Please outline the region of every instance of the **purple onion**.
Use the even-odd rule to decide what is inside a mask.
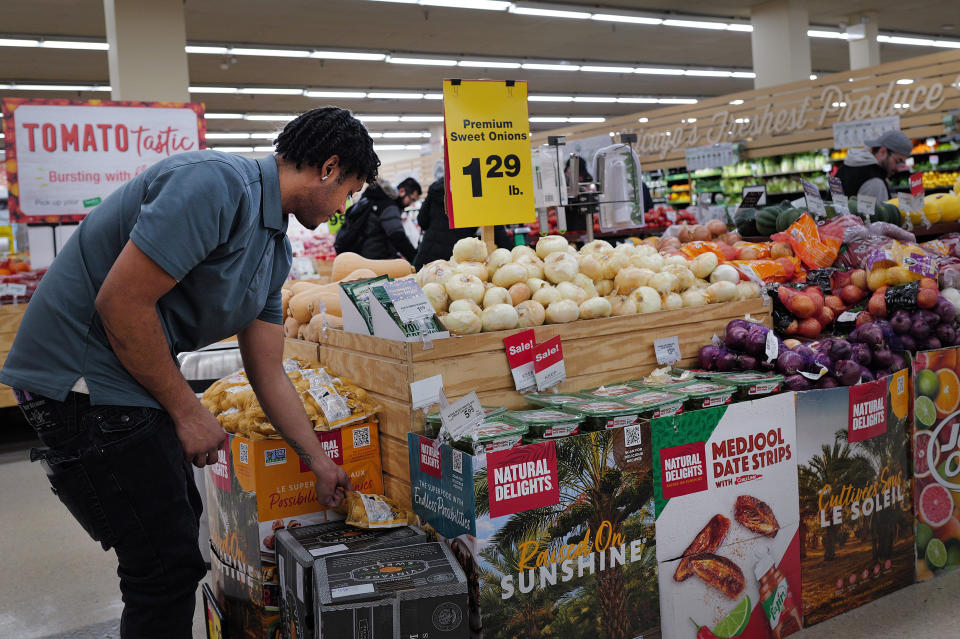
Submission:
[[[890,368],[893,362],[893,353],[887,349],[878,349],[873,352],[872,366],[875,368]]]
[[[931,326],[926,322],[918,318],[915,318],[912,325],[910,335],[919,342],[923,341],[931,335]]]
[[[797,391],[804,391],[811,390],[813,387],[812,381],[803,376],[798,374],[794,374],[785,378],[784,383],[788,390]]]
[[[924,309],[916,310],[913,315],[914,321],[920,320],[928,324],[931,328],[937,326],[941,320],[940,316],[932,310]]]
[[[910,334],[900,335],[900,340],[903,350],[913,352],[917,351],[917,342]]]
[[[705,370],[711,371],[716,369],[716,360],[721,350],[715,345],[712,344],[701,347],[698,357],[700,367]]]
[[[956,339],[956,330],[949,324],[942,323],[936,327],[936,337],[944,344],[953,344]]]
[[[728,372],[736,370],[737,366],[737,355],[729,351],[721,349],[721,350],[716,360],[716,366],[718,371],[723,372]]]
[[[856,343],[851,346],[851,359],[861,365],[868,366],[872,363],[872,353],[870,347],[865,344]]]
[[[800,353],[788,350],[781,353],[778,358],[776,367],[779,372],[785,375],[794,375],[805,365],[806,361]]]
[[[758,359],[752,355],[744,354],[738,355],[738,362],[741,369],[745,371],[749,371],[756,370],[758,366]]]
[[[816,382],[816,388],[820,389],[831,388],[835,388],[840,386],[839,382],[830,374],[826,375]]]
[[[840,384],[844,386],[851,386],[856,384],[860,381],[864,368],[856,362],[851,360],[841,360],[836,363],[833,372]]]
[[[874,372],[875,379],[881,379],[890,376],[892,373],[890,369],[880,369]]]
[[[940,318],[941,323],[952,325],[956,318],[956,310],[952,303],[948,301],[945,297],[939,295],[937,303],[933,310]]]
[[[744,326],[734,325],[732,321],[727,327],[725,333],[724,342],[727,348],[740,352],[746,351],[746,342],[748,334],[748,329]]]
[[[890,367],[890,369],[894,371],[898,371],[903,369],[907,367],[906,359],[902,355],[898,353],[892,353],[893,361]]]
[[[910,331],[912,324],[910,313],[904,310],[897,310],[890,319],[891,326],[894,332],[900,335],[908,333]]]
[[[942,348],[942,343],[940,339],[935,336],[931,336],[926,339],[924,350],[936,350]]]
[[[865,367],[861,367],[861,377],[859,381],[861,383],[865,383],[875,381],[876,377],[872,371]]]
[[[852,347],[851,343],[846,340],[838,338],[835,338],[832,342],[832,347],[830,353],[830,358],[835,361],[842,359],[851,359]]]

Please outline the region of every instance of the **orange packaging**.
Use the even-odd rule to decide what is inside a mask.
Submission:
[[[798,218],[786,231],[773,235],[771,239],[778,242],[785,242],[789,243],[795,254],[806,266],[812,269],[826,268],[832,265],[838,256],[840,247],[842,243],[840,239],[833,236],[821,237],[816,224],[812,217],[805,213]]]
[[[741,256],[744,249],[754,249],[759,254],[755,259],[767,259],[771,257],[771,253],[772,243],[768,242],[756,243],[752,242],[740,241],[732,245],[740,252]]]
[[[231,434],[220,450],[218,463],[210,466],[206,476],[207,506],[212,544],[224,562],[234,566],[253,578],[263,580],[263,574],[275,562],[274,539],[276,530],[344,518],[318,503],[315,490],[315,476],[286,442],[278,438],[255,440]],[[362,492],[383,494],[383,484],[377,423],[369,422],[316,433],[328,456],[346,471],[354,488]]]

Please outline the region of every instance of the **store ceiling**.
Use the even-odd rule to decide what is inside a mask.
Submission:
[[[187,41],[191,43],[370,50],[450,57],[499,58],[656,66],[749,71],[752,63],[750,33],[561,19],[489,11],[420,6],[365,0],[185,0]],[[338,89],[400,89],[437,92],[446,77],[475,77],[528,80],[531,94],[678,97],[707,97],[752,89],[752,79],[423,66],[378,62],[193,54],[188,56],[191,86],[267,86]],[[942,1],[862,0],[809,0],[810,24],[835,28],[856,12],[876,11],[881,30],[955,39],[960,36],[943,24],[952,20]],[[103,0],[5,0],[1,31],[7,34],[104,39]],[[4,47],[0,83],[22,82],[109,84],[106,52]],[[208,112],[251,112],[296,113],[331,101],[362,114],[439,114],[443,105],[437,100],[335,99],[298,96],[193,94],[192,100],[206,102]],[[746,0],[716,2],[709,0],[604,0],[603,7],[749,21],[750,8],[761,2]],[[614,116],[641,111],[658,105],[531,102],[531,116]],[[812,68],[820,73],[844,70],[848,65],[848,44],[841,40],[811,39]],[[209,122],[209,131],[267,131],[278,123],[223,120]],[[881,59],[885,62],[938,51],[927,47],[881,44]],[[106,97],[104,92],[0,91],[0,97]],[[419,123],[370,123],[371,130],[424,130],[429,126]],[[584,6],[590,3],[556,0],[550,4]],[[531,127],[539,131],[558,125],[534,123]]]

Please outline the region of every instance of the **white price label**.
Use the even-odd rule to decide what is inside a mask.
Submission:
[[[375,592],[374,585],[370,583],[337,588],[331,590],[331,598],[339,598],[362,594],[366,594]]]
[[[775,361],[779,355],[779,342],[774,331],[771,330],[767,332],[765,347],[765,353],[767,358],[767,362]]]
[[[436,375],[431,377],[410,383],[412,406],[414,410],[425,408],[440,403],[440,394],[443,388],[442,375]]]
[[[875,212],[875,208],[877,199],[876,196],[866,195],[859,195],[857,198],[857,211],[867,222],[872,221]]]
[[[471,392],[456,402],[445,406],[441,405],[440,414],[443,429],[454,441],[468,434],[474,434],[484,419],[484,411],[475,392]]]
[[[801,375],[811,380],[816,381],[820,379],[829,372],[826,367],[821,367],[821,370],[817,373],[810,373],[803,371],[798,371]]]
[[[826,216],[826,210],[821,197],[819,190],[816,185],[806,180],[801,180],[807,209],[815,218],[822,218]]]
[[[901,210],[907,213],[922,213],[924,209],[924,196],[922,195],[915,196],[908,193],[899,193],[898,198]]]
[[[389,282],[383,286],[388,294],[401,321],[405,323],[411,323],[417,320],[434,316],[434,309],[422,289],[412,280],[397,281]]]
[[[929,161],[932,166],[936,167],[939,163],[939,156],[937,155],[933,155],[929,156]]]
[[[535,372],[535,378],[538,391],[546,391],[562,383],[566,378],[566,374],[564,361],[562,360],[553,364],[544,370]]]
[[[6,294],[16,297],[20,297],[26,294],[26,284],[6,284]]]
[[[838,316],[837,319],[838,322],[846,322],[855,321],[858,315],[858,313],[850,311],[845,311]]]
[[[318,548],[310,549],[309,551],[312,557],[317,557],[349,550],[347,546],[343,544],[334,545]]]
[[[534,371],[533,351],[536,345],[535,334],[532,328],[518,333],[504,339],[505,350],[517,392],[524,392],[537,386]]]
[[[682,359],[678,337],[673,335],[672,337],[664,338],[655,340],[654,345],[657,361],[661,365],[670,365]]]

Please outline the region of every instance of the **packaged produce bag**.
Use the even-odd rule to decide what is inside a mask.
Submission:
[[[831,266],[837,258],[842,242],[841,238],[831,235],[825,237],[821,235],[813,218],[808,214],[803,214],[784,232],[773,235],[771,239],[775,241],[789,243],[795,254],[807,267],[815,269]]]

